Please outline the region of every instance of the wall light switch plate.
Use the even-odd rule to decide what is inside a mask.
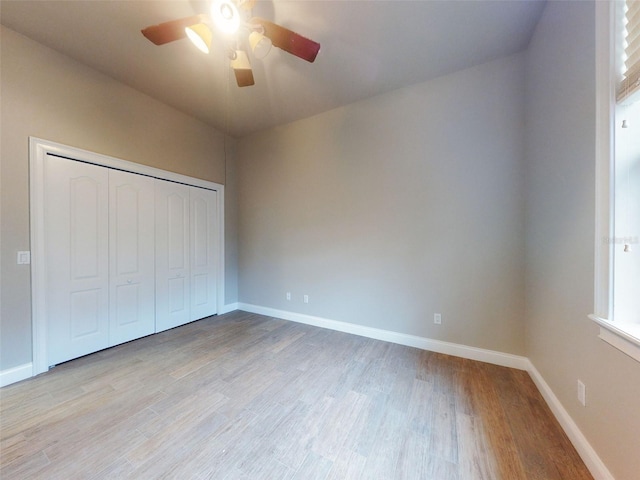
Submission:
[[[442,321],[441,314],[437,313],[435,314],[434,315],[434,324],[441,324]]]
[[[31,260],[30,251],[18,251],[17,254],[17,264],[30,264]]]
[[[582,381],[578,380],[577,383],[577,395],[579,403],[583,406],[586,406],[586,389],[585,385]]]

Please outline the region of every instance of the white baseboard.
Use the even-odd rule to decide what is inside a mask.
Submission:
[[[13,383],[32,377],[33,373],[32,363],[22,365],[1,371],[0,372],[0,387],[3,387]]]
[[[527,358],[515,355],[447,342],[365,326],[313,316],[280,310],[244,303],[238,303],[238,309],[249,312],[329,329],[389,342],[431,351],[523,370],[527,370],[530,363]]]
[[[221,311],[219,313],[220,315],[228,313],[239,309],[239,305],[236,301],[235,303],[227,304],[223,306]]]
[[[527,360],[529,365],[527,369],[535,384],[558,421],[587,467],[590,472],[596,480],[615,480],[613,475],[609,471],[596,452],[582,433],[569,414],[555,395],[542,376],[531,362]]]

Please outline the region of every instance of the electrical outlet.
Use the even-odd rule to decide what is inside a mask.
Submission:
[[[309,295],[304,295],[303,298],[303,302],[308,304],[309,302]]]
[[[441,324],[442,322],[441,314],[437,313],[435,313],[434,316],[434,324]]]
[[[289,301],[291,300],[291,292],[286,292],[286,300]]]
[[[582,406],[586,406],[586,388],[584,383],[580,380],[578,380],[577,383],[577,396],[578,400]]]

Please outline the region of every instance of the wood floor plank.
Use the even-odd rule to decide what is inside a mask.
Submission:
[[[24,416],[19,413],[13,416],[2,414],[2,438],[7,438],[15,434],[22,433],[38,432],[59,424],[64,426],[69,424],[70,419],[94,411],[102,405],[107,403],[116,396],[115,391],[110,385],[106,385],[99,389],[74,398],[70,401],[55,405],[49,410],[44,410],[37,415],[31,416]]]
[[[89,477],[92,480],[112,479],[131,478],[133,467],[124,457],[120,457],[106,467],[102,470],[99,470]]]
[[[408,413],[411,402],[411,394],[413,390],[415,377],[415,370],[410,369],[400,365],[394,372],[390,379],[391,387],[389,394],[389,407],[403,412]]]
[[[409,428],[422,435],[427,436],[431,434],[433,418],[432,409],[433,411],[433,400],[435,397],[434,388],[434,383],[422,380],[417,378],[413,380],[413,385],[409,402],[407,419],[409,423]]]
[[[297,471],[300,466],[304,461],[311,449],[320,431],[326,423],[327,415],[336,400],[330,397],[323,397],[311,406],[305,415],[292,428],[289,432],[290,440],[288,446],[285,450],[278,452],[276,459],[289,466]]]
[[[367,479],[394,478],[397,471],[397,464],[400,453],[400,448],[406,432],[404,425],[406,425],[406,414],[390,408],[386,408],[384,412],[370,453],[367,457],[367,460],[362,474],[362,478]]]
[[[169,432],[174,434],[164,437],[164,442],[156,442],[156,437],[141,444],[139,448],[134,448],[135,454],[129,454],[125,457],[134,467],[130,478],[190,478],[192,474],[183,470],[184,460],[190,458],[193,453],[198,451],[210,436],[212,431],[220,430],[226,424],[226,418],[213,411],[207,415],[199,416],[198,420],[186,428],[173,429]],[[176,469],[181,473],[178,475],[173,474]]]
[[[366,458],[356,453],[349,450],[343,449],[335,460],[327,477],[327,480],[342,480],[346,479],[355,480],[360,479],[366,462]]]
[[[331,461],[314,452],[309,452],[303,463],[292,478],[296,480],[325,480],[327,477],[333,465]]]
[[[332,409],[324,416],[323,421],[324,425],[317,434],[313,445],[312,450],[324,458],[334,461],[338,456],[344,445],[353,427],[366,404],[367,396],[351,391],[345,397],[340,400],[335,402]]]
[[[200,423],[214,416],[217,407],[229,400],[221,394],[218,394],[208,400],[206,406],[199,403],[196,395],[186,398],[175,406],[171,411],[165,411],[163,416],[158,416],[163,422],[163,428],[158,429],[153,435],[147,438],[136,448],[130,450],[126,457],[131,464],[135,466],[152,461],[157,458],[158,454],[166,450],[179,439],[185,437],[190,430],[197,428]],[[164,423],[167,417],[171,418],[170,422]]]
[[[432,416],[430,434],[430,445],[431,455],[441,458],[451,463],[458,464],[458,448],[459,436],[457,430],[457,416],[453,397],[440,393],[433,394],[433,406],[430,412]]]
[[[259,421],[254,423],[248,428],[249,440],[243,447],[243,457],[237,465],[240,470],[255,477],[259,477],[264,465],[273,460],[280,464],[285,465],[277,459],[279,454],[290,447],[292,439],[289,433],[293,427],[308,411],[308,405],[301,402],[284,406],[274,403],[271,409],[258,417]]]
[[[367,458],[370,456],[375,441],[377,437],[377,433],[381,425],[387,407],[388,395],[378,392],[374,392],[374,394],[369,396],[367,404],[354,424],[350,434],[346,440],[345,447]]]
[[[259,478],[278,480],[288,480],[294,477],[295,473],[293,470],[272,458],[268,458],[263,463],[254,465],[255,468],[251,469],[248,473],[239,469],[233,469],[240,475],[236,478],[246,479],[249,480]]]
[[[177,463],[167,469],[167,474],[176,478],[185,478],[189,476],[193,478],[204,479],[223,478],[228,472],[233,471],[241,472],[236,466],[245,455],[244,446],[252,425],[259,420],[257,415],[252,412],[245,410],[239,412],[235,417],[227,418],[227,422],[220,426],[216,431],[210,432],[209,436],[198,448],[194,448]],[[181,472],[188,472],[187,476]]]
[[[0,389],[0,477],[4,480],[80,478],[234,480],[310,479],[467,480],[580,480],[592,478],[527,373],[348,334],[237,311],[195,322],[59,365],[41,376]]]
[[[6,461],[3,455],[0,458],[2,462],[0,470],[0,478],[7,479],[45,478],[44,473],[51,463],[43,451],[39,451],[32,455],[22,456],[12,461]]]
[[[287,454],[298,442],[301,438],[300,431],[300,426],[304,424],[305,419],[312,415],[312,406],[304,402],[300,401],[294,404],[285,419],[277,430],[266,439],[266,447],[257,453],[260,455],[266,455],[275,459],[280,463],[287,464],[294,472],[300,464],[292,466],[291,462],[285,462],[282,460],[287,458]]]
[[[468,480],[460,474],[459,466],[448,461],[438,456],[431,455],[427,455],[426,463],[427,463],[425,479],[452,480]],[[507,478],[509,477],[496,477],[498,479]]]
[[[456,414],[458,441],[459,474],[462,479],[475,480],[491,480],[498,477],[494,459],[486,447],[486,439],[484,431],[478,419],[463,413]]]
[[[518,480],[527,478],[526,472],[522,464],[518,450],[509,425],[509,421],[506,415],[500,400],[500,394],[487,371],[487,365],[477,367],[474,379],[474,387],[473,392],[478,409],[477,415],[487,434],[486,448],[493,453],[500,451],[500,455],[496,455],[497,473],[498,478]]]
[[[63,463],[69,458],[79,458],[81,454],[91,457],[93,452],[98,452],[104,448],[105,457],[109,456],[114,452],[118,452],[116,458],[123,455],[136,444],[141,443],[145,439],[137,429],[140,424],[146,422],[147,416],[138,414],[142,411],[158,397],[157,391],[140,398],[139,402],[120,401],[78,417],[74,421],[75,432],[64,432],[59,430],[60,436],[57,442],[45,447],[44,451],[51,462]],[[127,445],[125,451],[120,451],[123,445]],[[107,466],[101,464],[99,469]],[[82,453],[86,451],[90,453]]]
[[[428,478],[427,465],[427,458],[429,454],[429,438],[426,437],[410,429],[406,429],[402,438],[402,443],[400,446],[398,460],[396,470],[396,478],[403,479],[409,479],[413,478],[420,479],[424,479]]]

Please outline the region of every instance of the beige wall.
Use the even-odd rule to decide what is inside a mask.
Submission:
[[[524,354],[523,318],[524,310],[523,183],[524,57],[516,55],[331,111],[307,119],[240,139],[238,150],[239,207],[239,300],[243,302],[509,353]],[[434,312],[442,313],[443,325],[433,325]],[[304,294],[310,295],[310,304],[301,302]],[[293,294],[291,302],[284,299],[287,290]]]
[[[227,137],[226,150],[227,154],[227,158],[225,174],[226,179],[225,184],[225,305],[235,304],[238,300],[238,272],[237,268],[238,260],[238,217],[237,198],[238,186],[236,162],[235,161],[237,146],[237,140],[232,138]]]
[[[549,2],[546,8],[527,52],[526,126],[527,256],[526,292],[527,304],[526,328],[527,354],[613,475],[620,480],[638,478],[640,470],[640,364],[597,338],[598,328],[587,317],[594,307],[595,175],[595,10],[593,2]],[[587,406],[582,407],[575,398],[578,378],[586,384]]]
[[[0,371],[31,362],[30,278],[29,266],[16,265],[16,251],[29,249],[28,136],[34,136],[115,157],[219,183],[225,183],[225,166],[223,150],[223,135],[211,127],[158,102],[116,81],[1,26],[1,194],[1,246]],[[234,269],[232,257],[227,267]]]

